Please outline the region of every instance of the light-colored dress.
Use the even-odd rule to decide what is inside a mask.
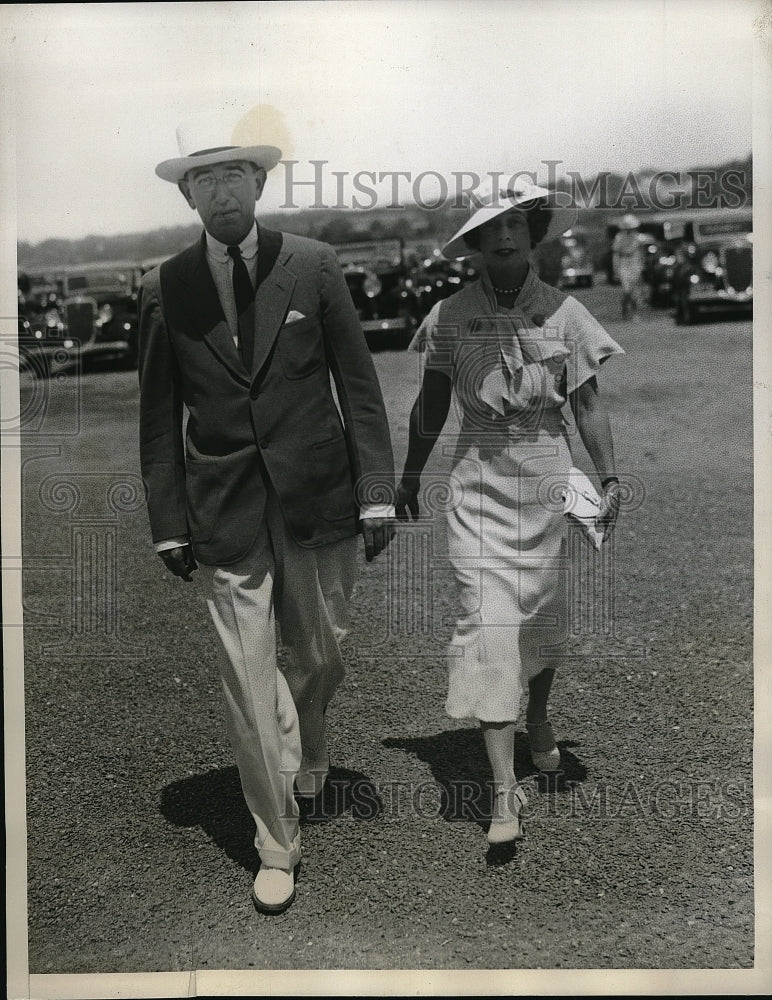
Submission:
[[[634,291],[640,283],[643,269],[643,254],[637,230],[620,230],[615,236],[612,248],[616,273],[624,292]]]
[[[494,722],[517,721],[528,681],[546,667],[558,666],[557,649],[566,638],[566,587],[565,530],[560,493],[572,464],[567,423],[563,411],[569,394],[597,372],[603,360],[624,352],[580,302],[541,281],[531,267],[513,309],[500,308],[486,277],[434,306],[415,335],[410,349],[425,350],[425,368],[440,370],[450,377],[460,420],[459,438],[453,451],[449,501],[445,506],[448,534],[448,557],[459,587],[462,610],[450,644],[448,660],[449,686],[446,709],[449,716]]]

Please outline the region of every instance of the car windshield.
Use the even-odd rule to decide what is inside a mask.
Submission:
[[[740,219],[730,219],[711,222],[707,222],[695,223],[695,234],[697,238],[707,238],[729,234],[744,233],[752,232],[752,221],[749,217]]]
[[[82,291],[92,289],[117,288],[115,289],[126,288],[131,285],[131,276],[128,272],[107,270],[103,271],[93,271],[86,274],[71,275],[66,278],[68,292]]]
[[[386,270],[400,267],[402,260],[402,248],[399,240],[378,241],[339,245],[335,249],[340,262],[344,267],[349,266],[364,265],[377,270]]]
[[[639,232],[643,235],[657,239],[664,239],[664,223],[642,223]]]

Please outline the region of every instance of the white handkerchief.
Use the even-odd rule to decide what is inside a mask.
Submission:
[[[580,523],[586,536],[596,550],[600,550],[604,534],[595,527],[595,520],[601,505],[601,500],[594,486],[587,476],[576,467],[572,467],[569,472],[567,484],[563,494],[564,498],[564,514],[573,518]]]
[[[301,320],[305,318],[304,314],[296,310],[290,310],[285,320],[285,324],[287,324]]]

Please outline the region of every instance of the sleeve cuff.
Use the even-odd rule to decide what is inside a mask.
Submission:
[[[396,518],[395,509],[394,505],[384,504],[373,505],[363,508],[360,512],[360,520],[368,518]]]
[[[167,539],[154,543],[154,547],[157,554],[177,547],[190,544],[190,540],[186,535],[173,538]]]

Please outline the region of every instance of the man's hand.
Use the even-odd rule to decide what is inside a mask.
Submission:
[[[417,520],[419,515],[418,493],[419,485],[417,481],[410,482],[403,479],[399,484],[397,488],[395,504],[397,518],[402,521],[408,521],[408,510],[413,520]]]
[[[371,561],[388,546],[395,533],[394,525],[392,518],[362,518],[361,523],[361,529],[364,540],[367,563]]]
[[[603,531],[604,543],[614,530],[619,510],[621,494],[620,484],[616,481],[612,481],[605,488],[601,497],[601,505],[595,520],[595,524],[598,529]]]
[[[161,551],[159,554],[168,569],[175,575],[188,582],[192,581],[191,573],[197,569],[198,565],[193,555],[191,546],[188,544]]]

